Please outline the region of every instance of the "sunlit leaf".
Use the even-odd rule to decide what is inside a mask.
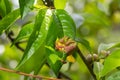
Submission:
[[[0,15],[3,17],[9,13],[10,11],[11,13],[11,6],[9,1],[7,0],[0,0]]]
[[[37,0],[36,5],[35,3],[34,7],[40,9],[47,8],[47,6],[45,6],[42,0]]]
[[[64,8],[66,5],[67,0],[54,0],[54,5],[56,9],[64,9]]]
[[[31,24],[27,24],[23,26],[19,33],[17,37],[14,41],[12,45],[17,42],[23,39],[24,39],[28,38],[31,34],[33,30],[34,25],[32,24],[34,23],[29,23]]]
[[[60,57],[61,59],[64,58],[64,54],[55,50],[54,49],[56,47],[54,47],[56,39],[59,38],[66,36],[71,38],[73,39],[75,38],[76,28],[75,30],[75,25],[72,19],[68,14],[66,11],[62,10],[56,10],[54,11],[53,22],[49,31],[48,37],[47,38],[46,45],[49,46],[49,48],[46,48],[47,54],[48,59],[47,57],[47,59],[48,63],[52,69],[55,73],[57,76],[58,74],[58,73],[63,63],[61,62]],[[53,47],[53,50],[49,49],[51,47],[52,49]],[[52,58],[54,58],[54,62],[53,60]],[[56,59],[55,57],[56,55]]]
[[[33,6],[34,2],[34,0],[19,0],[19,3],[21,16],[23,18],[26,16]]]
[[[73,20],[68,13],[64,10],[61,10],[59,9],[55,11],[56,16],[57,15],[59,22],[59,23],[62,27],[64,35],[65,36],[69,37],[73,39],[75,39],[76,33],[76,28],[75,24]]]
[[[15,10],[4,17],[0,22],[0,34],[1,34],[6,30],[17,20],[20,15],[19,13],[19,9],[18,9],[16,10]]]
[[[59,37],[63,37],[64,33],[63,35],[63,30],[61,24],[60,25],[59,20],[56,15],[53,15],[53,21],[50,27],[47,37],[46,41],[46,45],[49,46],[54,47],[54,44],[57,38]],[[52,35],[52,36],[51,37],[51,35]]]
[[[55,51],[54,47],[56,39],[59,37],[63,37],[63,34],[62,27],[59,23],[59,22],[58,18],[54,15],[53,16],[53,21],[48,32],[48,33],[46,41],[46,45],[49,47],[46,47],[46,53],[47,51],[46,57],[47,55],[47,61],[51,68],[57,76],[62,65],[62,62],[60,60],[60,56],[58,56],[63,54],[61,53],[60,53],[56,51]]]
[[[44,51],[45,49],[44,45],[45,43],[49,28],[51,24],[52,20],[52,12],[49,8],[48,10],[43,9],[45,10],[40,10],[36,18],[33,32],[30,37],[28,43],[27,47],[26,48],[25,52],[22,59],[21,60],[18,66],[17,67],[18,69],[22,67],[24,67],[24,64],[25,66],[27,62],[29,64],[27,65],[34,64],[34,66],[29,66],[29,70],[30,68],[29,72],[32,72],[30,71],[34,70],[36,75],[38,71],[43,64],[44,62],[45,64],[46,56],[46,55]],[[39,62],[36,64],[35,64],[38,60]],[[26,70],[24,71],[27,71],[27,67]],[[31,60],[32,59],[34,60]]]
[[[111,71],[117,67],[120,66],[120,49],[118,50],[116,50],[111,53],[111,55],[110,55],[105,59],[104,66],[101,72],[101,75],[99,76],[103,77],[104,76]]]
[[[47,48],[46,46],[47,57],[47,61],[52,69],[57,76],[59,72],[59,71],[63,64],[61,61],[61,58],[57,55],[59,54],[63,54],[59,52],[54,50],[54,49],[48,46]]]
[[[41,0],[37,0],[36,4],[39,5],[44,5],[43,1]]]

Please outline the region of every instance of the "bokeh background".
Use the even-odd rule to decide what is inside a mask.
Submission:
[[[77,32],[77,36],[81,37],[85,39],[89,42],[93,52],[96,53],[97,53],[98,46],[102,43],[109,43],[116,42],[120,42],[120,0],[68,0],[68,2],[65,9],[72,17],[74,20],[76,24]],[[0,37],[0,67],[6,67],[4,68],[14,69],[20,60],[23,54],[24,53],[15,47],[16,46],[10,47],[11,43],[5,34],[3,33]],[[72,80],[92,80],[92,78],[87,68],[79,56],[78,58],[77,56],[76,61],[74,64],[72,64],[71,68],[69,68],[69,64],[65,64],[61,69],[61,73],[62,72],[72,78]],[[34,19],[35,15],[36,14],[32,12],[28,14],[24,20],[19,20],[15,23],[11,29],[12,30],[14,31],[14,36],[12,37],[16,37],[20,30],[22,25],[28,22],[33,19]],[[23,80],[23,76],[22,76],[15,74],[2,71],[0,71],[0,80]],[[47,76],[51,77],[55,75],[53,73],[45,64],[42,69],[39,73],[40,75]],[[13,10],[19,8],[18,0],[9,0],[11,4],[11,9]],[[85,56],[89,53],[81,44],[81,49]],[[25,48],[26,43],[22,44],[20,45],[23,46]]]

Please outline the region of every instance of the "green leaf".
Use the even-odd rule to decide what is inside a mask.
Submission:
[[[0,16],[4,17],[6,15],[10,12],[11,12],[11,6],[9,1],[7,0],[0,0]]]
[[[99,53],[103,50],[108,50],[112,48],[119,47],[120,47],[120,43],[113,43],[107,44],[101,43],[98,48],[98,53]]]
[[[30,59],[26,61],[23,65],[19,66],[19,68],[16,68],[19,70],[23,72],[29,73],[33,71],[34,71],[34,74],[38,74],[38,73],[42,67],[46,62],[46,56],[44,44],[42,44],[40,48],[36,51],[35,52],[32,56],[33,57],[28,58]]]
[[[54,5],[56,9],[64,9],[65,5],[66,7],[67,0],[54,0]]]
[[[41,0],[37,0],[36,4],[39,5],[44,5],[43,1]]]
[[[46,47],[47,57],[47,61],[52,69],[56,75],[57,76],[61,67],[62,67],[63,63],[61,62],[61,58],[57,55],[59,54],[63,54],[59,52],[54,50],[54,48],[48,47]]]
[[[89,52],[92,53],[92,50],[88,41],[82,38],[76,38],[75,41],[77,41],[77,42],[82,44],[82,45],[86,47],[86,50],[87,48]]]
[[[28,71],[31,72],[32,68],[35,72],[35,74],[37,74],[39,69],[40,69],[43,64],[44,63],[45,63],[46,58],[45,49],[44,45],[45,43],[49,28],[53,19],[52,18],[52,11],[49,9],[47,10],[43,9],[45,10],[40,10],[36,18],[33,32],[30,37],[28,43],[27,47],[26,48],[25,52],[20,62],[17,67],[19,69],[22,67],[24,67],[24,64],[25,66],[28,61],[28,64],[33,64],[34,66],[35,67],[29,66],[31,70]],[[32,58],[32,56],[34,61],[32,62],[31,59]],[[33,63],[33,62],[39,62],[36,64],[37,63]],[[36,56],[36,57],[33,56],[37,55]],[[27,72],[27,67],[26,70]]]
[[[105,59],[104,66],[101,72],[101,75],[99,76],[103,77],[104,76],[111,71],[117,67],[120,66],[120,49],[118,50],[116,50],[111,53],[111,55],[110,55]]]
[[[67,36],[73,39],[75,38],[76,28],[75,30],[75,25],[72,19],[65,10],[54,10],[53,21],[49,30],[47,38],[46,44],[48,47],[46,48],[47,54],[47,59],[48,63],[56,75],[58,75],[59,71],[63,64],[60,59],[62,59],[64,54],[53,49],[55,48],[54,45],[57,38],[61,38],[62,37]]]
[[[0,22],[0,34],[1,34],[11,26],[18,18],[20,16],[19,9],[15,10],[4,17]]]
[[[11,11],[11,5],[9,1],[10,0],[4,0],[4,1],[6,8],[6,14],[10,13]]]
[[[33,6],[35,0],[19,0],[20,9],[21,17],[24,18],[27,14],[30,10],[31,12],[31,9]]]
[[[105,79],[107,80],[120,80],[120,71],[118,71],[113,73],[107,78]]]
[[[37,0],[36,5],[39,6],[45,6],[42,0]]]
[[[100,10],[100,8],[98,8],[99,6],[96,5],[96,2],[92,2],[85,5],[85,7],[84,7],[84,13],[83,13],[83,17],[84,17],[84,24],[88,25],[88,26],[91,26],[93,28],[94,27],[100,28],[100,27],[109,27],[111,23],[108,17],[106,16],[106,14],[103,12],[103,8],[101,8],[102,9],[102,11]],[[97,1],[98,4],[100,3],[98,3],[99,1]],[[101,7],[101,6],[100,6]],[[102,17],[102,18],[101,18]],[[99,26],[99,27],[98,27]]]
[[[59,38],[64,36],[62,27],[60,23],[59,24],[59,20],[55,14],[53,16],[53,21],[48,32],[47,38],[46,41],[46,45],[49,46],[54,47],[55,42],[58,37],[59,37]],[[52,35],[52,36],[51,37],[51,35]]]
[[[66,11],[62,10],[54,10],[53,21],[49,30],[47,38],[46,45],[50,47],[48,49],[48,47],[46,48],[47,54],[47,59],[48,63],[56,75],[58,75],[59,71],[63,64],[60,59],[62,59],[64,54],[53,49],[55,48],[54,45],[57,38],[61,38],[62,37],[67,36],[73,39],[75,38],[76,28],[75,30],[75,25],[72,19],[68,14]],[[50,49],[52,48],[53,50]]]
[[[28,38],[31,34],[33,30],[34,24],[33,23],[29,23],[29,24],[24,25],[20,31],[18,35],[14,41],[12,45],[17,42],[23,39],[24,39]]]
[[[70,15],[64,10],[58,9],[59,10],[55,10],[55,13],[59,21],[59,23],[62,27],[64,35],[65,36],[69,37],[73,39],[75,39],[76,33],[76,27],[74,22]]]
[[[35,8],[42,9],[47,8],[47,5],[46,7],[42,0],[37,0],[36,4],[34,6]]]
[[[46,49],[47,55],[46,53],[47,59],[47,61],[49,65],[56,75],[58,75],[60,69],[62,65],[62,61],[61,63],[59,55],[62,55],[64,53],[60,53],[56,51],[55,51],[54,47],[56,39],[59,37],[63,37],[63,34],[62,27],[59,23],[59,21],[56,15],[54,13],[53,17],[53,21],[48,32],[47,38],[46,41],[46,47],[47,45]]]
[[[4,2],[4,0],[0,0],[0,16],[4,17],[6,14],[6,8]]]
[[[94,62],[93,66],[93,70],[96,76],[97,80],[101,79],[100,78],[100,73],[103,67],[103,66],[104,65],[99,62]]]

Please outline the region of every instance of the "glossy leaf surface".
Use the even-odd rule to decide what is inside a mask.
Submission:
[[[0,22],[0,34],[1,34],[11,26],[18,18],[20,16],[19,9],[15,10],[4,17]]]
[[[19,0],[19,3],[21,16],[23,19],[29,11],[31,11],[32,6],[33,8],[34,0]]]
[[[75,25],[72,19],[65,10],[55,10],[53,16],[54,14],[53,18],[53,22],[49,31],[48,36],[46,40],[48,41],[46,41],[47,49],[46,47],[47,56],[47,60],[50,66],[57,76],[58,74],[58,73],[63,64],[62,61],[61,61],[64,56],[65,53],[61,53],[61,52],[55,50],[55,45],[54,47],[56,39],[59,38],[66,36],[71,38],[74,39],[75,35]]]
[[[54,49],[56,47],[54,47],[56,39],[59,37],[63,37],[63,34],[62,27],[59,23],[59,21],[57,17],[57,15],[56,17],[54,13],[53,17],[53,21],[48,32],[48,33],[46,41],[46,45],[47,45],[46,49],[47,59],[48,63],[52,69],[55,73],[57,76],[62,65],[62,62],[60,60],[60,56],[58,56],[63,54],[59,52]]]
[[[33,32],[30,37],[28,43],[28,44],[22,59],[17,68],[22,68],[23,70],[22,66],[23,68],[25,64],[26,65],[27,62],[29,66],[30,63],[31,64],[33,64],[35,65],[30,67],[30,65],[29,67],[30,69],[28,72],[27,70],[27,67],[26,70],[28,73],[29,72],[32,71],[32,68],[35,72],[36,75],[38,71],[43,64],[44,63],[45,63],[46,58],[45,54],[45,50],[44,52],[45,48],[44,46],[46,39],[49,28],[50,24],[51,26],[52,18],[52,11],[48,9],[49,10],[40,10],[36,18],[36,19]],[[37,64],[33,63],[37,61],[38,61],[39,61]],[[33,60],[32,60],[33,62],[31,62],[31,57]]]
[[[59,9],[55,11],[55,15],[56,14],[59,21],[59,23],[62,27],[64,35],[65,36],[69,37],[73,39],[75,39],[76,33],[76,29],[75,24],[73,20],[68,13],[64,10]]]
[[[7,0],[0,0],[0,16],[4,17],[6,15],[10,12],[11,12],[11,6],[9,1]]]

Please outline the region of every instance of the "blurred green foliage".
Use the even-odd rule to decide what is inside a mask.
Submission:
[[[100,43],[119,42],[120,40],[119,33],[120,35],[120,0],[68,0],[67,6],[66,7],[66,11],[68,11],[73,18],[77,26],[77,29],[78,37],[82,37],[89,41],[90,45],[91,46],[94,53],[97,53],[98,46]],[[4,34],[3,33],[0,37],[0,66],[12,69],[14,69],[20,60],[20,59],[23,54],[23,53],[14,46],[12,47],[10,47],[11,43],[10,42]],[[74,80],[90,80],[92,79],[88,70],[87,69],[87,68],[83,62],[80,58],[77,58],[76,62],[74,63],[70,69],[68,69],[69,65],[69,64],[64,65],[61,70],[63,72]],[[19,75],[11,73],[0,71],[0,80],[23,80],[23,78]],[[8,12],[9,14],[11,8],[7,10],[8,6],[4,6],[4,1],[8,1],[6,0],[0,0],[0,17],[4,17]],[[45,65],[44,66],[40,72],[39,71],[40,76],[41,74],[45,76],[54,76],[53,72]],[[11,29],[15,31],[15,35],[17,35],[19,30],[21,29],[22,22],[24,22],[23,20],[19,21],[16,22],[16,26],[13,26]],[[80,45],[82,53],[83,52],[86,56],[88,53],[88,52],[85,47]],[[25,47],[27,45],[25,44],[21,44],[21,46]],[[28,15],[27,18],[27,19],[31,19],[32,18],[28,18],[31,15]],[[14,3],[12,1],[8,4],[10,4]],[[24,21],[27,22],[28,22],[28,20]],[[108,79],[111,78],[110,76]]]

